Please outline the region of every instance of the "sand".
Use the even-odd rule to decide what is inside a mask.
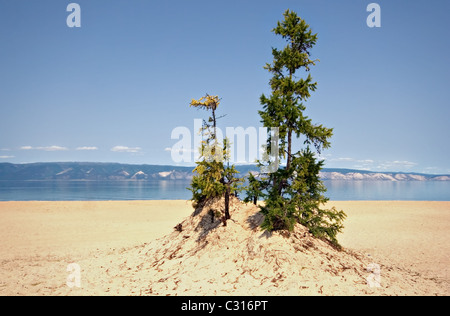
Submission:
[[[267,295],[450,295],[449,261],[450,245],[447,239],[450,228],[450,202],[385,202],[381,201],[347,202],[329,202],[347,213],[344,232],[338,238],[345,250],[338,253],[325,243],[313,241],[307,233],[299,228],[289,239],[275,234],[267,239],[256,227],[252,227],[248,218],[256,218],[252,207],[235,207],[227,227],[216,225],[203,236],[201,231],[195,231],[202,219],[189,217],[193,210],[189,201],[115,201],[111,202],[0,202],[0,295]],[[370,263],[378,264],[380,270],[366,270]],[[224,251],[223,236],[228,236],[227,244],[232,248]],[[376,286],[370,287],[366,277],[374,277]],[[183,232],[174,231],[174,226],[183,222]]]

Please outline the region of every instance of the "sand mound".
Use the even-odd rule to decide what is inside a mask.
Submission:
[[[216,201],[198,209],[175,228],[173,232],[167,236],[137,248],[130,249],[121,254],[124,262],[114,270],[108,269],[107,274],[111,277],[119,277],[123,282],[121,290],[116,294],[167,295],[363,295],[369,294],[382,295],[440,294],[439,289],[433,280],[425,280],[417,274],[402,268],[391,266],[378,258],[375,267],[370,258],[349,250],[337,250],[325,242],[312,237],[306,228],[299,224],[289,236],[283,236],[279,233],[270,234],[261,230],[259,226],[263,218],[256,207],[233,198],[230,211],[232,219],[224,226],[219,215],[223,209],[223,201]]]

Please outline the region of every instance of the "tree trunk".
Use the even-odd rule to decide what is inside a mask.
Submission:
[[[225,221],[231,218],[229,211],[229,207],[230,191],[230,185],[228,184],[226,185],[225,200]]]
[[[287,159],[286,170],[288,171],[290,169],[291,165],[291,161],[292,139],[292,129],[289,129],[288,132],[288,148]]]
[[[216,121],[215,110],[213,107],[212,111],[213,119],[213,130],[214,136],[213,134],[214,144],[214,154],[216,154],[215,150],[217,149],[217,134]]]
[[[292,159],[291,155],[292,147],[292,129],[289,128],[288,133],[288,147],[287,156],[286,171],[289,171],[291,167],[291,163]],[[284,188],[286,188],[288,184],[287,179],[281,179],[279,183],[278,184],[278,191],[281,196],[281,194]]]

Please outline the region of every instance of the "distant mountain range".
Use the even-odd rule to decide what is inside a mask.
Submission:
[[[359,180],[374,181],[378,180],[389,181],[450,181],[450,175],[435,175],[415,173],[391,172],[377,172],[357,170],[345,169],[328,169],[324,168],[320,173],[321,179],[324,180]]]
[[[56,163],[38,163],[22,164],[0,163],[0,180],[98,180],[127,180],[131,181],[138,180],[150,180],[155,179],[164,180],[188,180],[192,179],[193,173],[193,167],[166,166],[156,165],[136,165],[130,164],[108,163],[70,162],[64,162]],[[322,180],[354,180],[373,181],[377,180],[392,181],[450,181],[450,175],[436,175],[413,173],[387,172],[375,172],[359,170],[345,169],[334,169],[324,168],[320,173]],[[254,165],[243,165],[235,167],[243,176],[249,172],[258,173],[259,169]]]

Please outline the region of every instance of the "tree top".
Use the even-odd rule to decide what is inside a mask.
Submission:
[[[216,110],[220,103],[220,100],[218,96],[211,96],[207,94],[206,95],[198,100],[192,99],[190,106],[201,108],[208,110],[210,109],[214,111],[215,110]]]

